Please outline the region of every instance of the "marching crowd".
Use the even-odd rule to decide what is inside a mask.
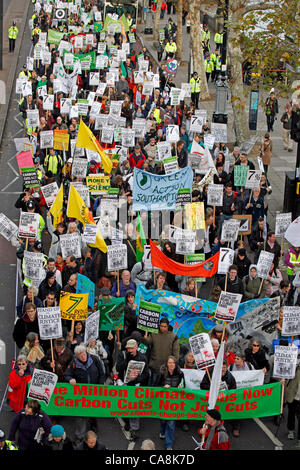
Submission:
[[[216,143],[211,153],[215,169],[211,183],[224,186],[223,205],[211,208],[207,202],[208,184],[200,184],[203,174],[195,169],[191,201],[204,204],[204,228],[196,241],[195,253],[203,253],[206,261],[225,245],[221,238],[223,223],[236,215],[246,214],[252,216],[252,231],[248,237],[240,237],[234,244],[235,256],[227,276],[218,274],[201,285],[191,277],[180,277],[165,271],[152,272],[145,269],[144,258],[138,259],[137,254],[141,239],[141,225],[146,244],[152,238],[154,219],[149,211],[132,211],[133,195],[132,181],[135,168],[157,175],[165,175],[164,165],[157,158],[157,143],[166,141],[166,127],[178,124],[180,134],[177,142],[170,144],[172,156],[177,158],[178,170],[187,167],[193,141],[204,148],[204,137],[211,132],[209,120],[203,124],[202,132],[190,131],[191,120],[201,101],[201,85],[196,72],[191,78],[191,99],[183,99],[179,105],[171,105],[170,92],[175,85],[164,61],[157,69],[148,51],[139,44],[131,14],[123,15],[118,32],[111,26],[104,27],[103,6],[95,0],[76,1],[63,20],[55,19],[55,1],[35,1],[32,19],[32,38],[33,50],[38,47],[41,33],[48,33],[48,43],[51,61],[45,65],[42,56],[36,56],[32,70],[25,64],[18,77],[31,85],[30,92],[19,99],[19,108],[23,115],[25,132],[33,149],[33,163],[40,187],[24,187],[14,204],[21,212],[39,213],[37,238],[19,239],[16,254],[23,271],[23,291],[16,307],[16,320],[12,334],[18,350],[15,365],[8,377],[8,404],[15,414],[8,435],[0,430],[0,450],[37,450],[42,447],[49,450],[104,450],[105,446],[97,437],[97,419],[73,417],[75,440],[71,441],[60,422],[60,416],[49,416],[41,410],[39,401],[26,399],[34,368],[56,372],[59,382],[101,384],[123,383],[129,361],[133,359],[144,363],[142,373],[132,378],[128,386],[186,387],[182,369],[197,369],[196,363],[188,344],[182,346],[167,317],[162,313],[157,334],[145,332],[137,328],[137,305],[135,299],[137,287],[142,284],[148,289],[161,289],[217,302],[222,291],[242,294],[243,300],[280,297],[280,308],[289,305],[300,305],[297,286],[292,284],[300,265],[300,248],[291,246],[285,252],[268,221],[268,201],[273,193],[266,173],[270,162],[272,122],[268,117],[268,131],[260,147],[265,169],[258,189],[251,190],[235,185],[234,168],[241,165],[256,168],[250,158],[236,146],[230,149],[225,142]],[[131,129],[137,117],[146,120],[144,133],[135,137],[134,145],[128,146],[115,166],[108,172],[96,152],[88,157],[86,175],[104,174],[109,177],[111,187],[126,204],[127,219],[125,224],[117,218],[115,227],[122,231],[127,249],[127,267],[118,279],[115,272],[107,271],[107,254],[86,242],[83,236],[83,225],[80,220],[68,217],[68,195],[72,183],[84,184],[85,178],[72,175],[72,164],[76,158],[86,159],[84,149],[70,146],[66,149],[41,148],[41,136],[44,131],[61,131],[75,141],[82,121],[94,135],[106,157],[120,142],[116,131],[110,143],[102,141],[102,127],[97,127],[97,114],[111,119],[110,104],[121,101],[119,116],[111,121],[117,129],[122,118],[125,128]],[[59,306],[61,291],[75,293],[79,273],[88,277],[96,286],[95,311],[99,299],[125,297],[124,328],[118,336],[116,331],[99,331],[99,338],[84,344],[85,321],[76,321],[73,330],[69,320],[63,321],[63,337],[54,340],[54,348],[39,336],[38,308]],[[263,369],[267,381],[272,381],[272,351],[266,351],[258,338],[252,338],[244,351],[230,348],[230,331],[226,329],[225,340],[227,344],[223,361],[222,382],[228,390],[237,387],[232,371]],[[101,50],[108,62],[99,70],[98,85],[90,85],[91,68],[76,70],[70,89],[56,84],[61,74],[63,45],[78,56]],[[207,412],[204,427],[199,428],[199,433],[204,439],[202,449],[229,449],[230,441],[219,411],[212,409]],[[25,275],[24,256],[25,251],[44,254],[44,276],[37,288]],[[295,438],[295,422],[300,396],[298,367],[296,377],[290,381],[287,394],[289,439]],[[62,213],[59,221],[55,218],[43,195],[41,188],[54,182],[63,187]],[[165,255],[174,261],[185,263],[184,255],[176,253],[176,245],[168,239],[166,227],[159,227],[160,236],[156,241]],[[64,259],[60,242],[61,235],[78,233],[81,241],[81,257],[70,254]],[[218,72],[221,31],[216,34],[215,69],[209,69],[209,32],[205,24],[203,30],[208,78],[215,79]],[[161,420],[159,434],[167,449],[173,449],[176,420]],[[267,278],[262,283],[257,274],[257,262],[262,249],[275,255]],[[143,72],[145,81],[158,80],[150,93],[143,95],[143,82],[135,83],[140,60],[149,63]],[[87,113],[79,114],[62,111],[62,102],[69,97],[73,108],[80,100],[88,100]],[[133,440],[138,439],[142,420],[138,418],[125,419],[125,429]],[[90,212],[96,220],[102,218],[101,207],[102,195],[90,195]],[[211,342],[217,357],[224,325],[217,325],[210,332]],[[165,33],[171,37],[165,50],[168,59],[174,55],[173,27],[169,22]],[[39,110],[39,125],[34,127],[28,119],[27,110]],[[213,366],[201,381],[201,389],[209,390]],[[44,110],[45,95],[55,95],[52,109]],[[117,61],[117,75],[112,83],[108,81],[110,69]],[[233,423],[233,436],[239,437],[241,423],[235,419]],[[278,311],[277,335],[281,339],[281,321]],[[141,448],[154,449],[154,443],[148,440]],[[189,431],[189,421],[181,421],[183,431]],[[82,46],[76,49],[76,36],[82,36]],[[50,29],[53,37],[60,37],[58,42],[49,42]],[[111,244],[111,238],[103,236],[106,245]],[[296,436],[300,441],[300,425]],[[69,76],[66,67],[62,76]]]

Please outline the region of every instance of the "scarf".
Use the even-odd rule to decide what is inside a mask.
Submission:
[[[211,427],[209,434],[207,438],[206,443],[205,450],[210,450],[215,433],[216,429],[217,426],[220,425],[220,421],[217,421],[215,425]]]
[[[44,354],[39,345],[35,346],[30,349],[29,343],[27,340],[25,343],[26,348],[30,351],[29,352],[27,358],[28,361],[33,364],[37,361],[39,361],[44,358]]]

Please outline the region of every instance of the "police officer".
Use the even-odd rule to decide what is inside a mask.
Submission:
[[[198,109],[198,105],[201,88],[201,80],[197,72],[194,72],[192,78],[190,79],[191,89],[191,99],[197,109]]]
[[[210,57],[210,54],[208,53],[206,53],[204,63],[205,70],[207,81],[208,82],[212,72],[213,72],[214,68],[213,62]]]
[[[16,23],[14,20],[13,23],[8,30],[9,46],[9,52],[14,52],[15,46],[15,42],[17,38],[19,32],[17,26],[16,28]]]
[[[172,58],[174,57],[177,50],[177,46],[175,42],[170,38],[165,47],[166,57],[166,59]]]
[[[0,430],[0,455],[2,451],[11,451],[18,450],[18,448],[16,444],[9,440],[6,440],[5,432],[1,429]]]

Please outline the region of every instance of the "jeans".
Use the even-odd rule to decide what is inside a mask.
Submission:
[[[165,435],[165,445],[167,449],[173,447],[173,445],[175,430],[176,421],[174,420],[160,420],[160,433],[164,435]]]

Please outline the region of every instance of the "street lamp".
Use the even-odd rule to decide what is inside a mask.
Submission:
[[[226,124],[228,119],[227,108],[228,91],[229,89],[228,85],[227,66],[227,38],[228,20],[229,0],[225,0],[225,6],[223,14],[223,38],[221,52],[221,72],[217,78],[215,83],[216,87],[216,94],[215,107],[212,119],[214,123],[222,123]]]

